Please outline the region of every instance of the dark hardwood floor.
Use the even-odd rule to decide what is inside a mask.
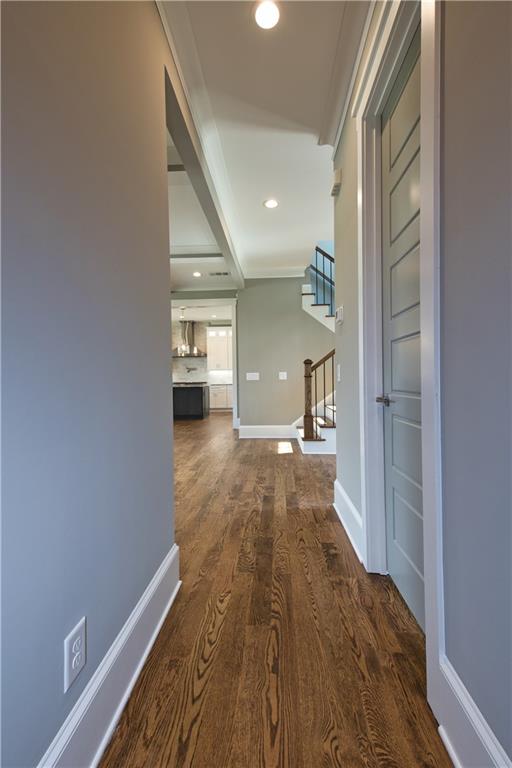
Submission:
[[[354,554],[332,506],[335,459],[331,456],[303,456],[294,440],[292,453],[280,453],[276,440],[237,440],[228,415],[214,414],[206,421],[177,423],[175,433],[176,540],[179,545],[183,585],[152,650],[101,764],[102,768],[144,768],[193,766],[199,768],[309,768],[383,766],[387,768],[446,767],[451,765],[437,732],[437,725],[425,699],[424,638],[389,578],[366,574]]]

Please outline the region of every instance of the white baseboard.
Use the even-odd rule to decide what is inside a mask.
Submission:
[[[243,439],[248,438],[291,439],[296,437],[296,428],[292,425],[240,425],[239,430],[239,438]]]
[[[336,479],[334,485],[335,500],[333,505],[335,509],[356,554],[361,563],[365,566],[365,542],[362,517],[338,479]]]
[[[443,723],[439,726],[439,732],[455,768],[512,768],[512,761],[501,745],[453,666],[445,655],[440,659],[440,671],[448,688],[445,694]],[[453,712],[453,718],[449,716]]]
[[[93,675],[40,762],[37,768],[95,768],[99,762],[152,646],[181,585],[179,578],[179,548],[173,545],[110,648]]]

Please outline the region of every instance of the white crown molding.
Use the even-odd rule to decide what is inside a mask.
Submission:
[[[37,768],[68,768],[72,766],[87,766],[95,768],[98,764],[157,636],[181,585],[179,578],[179,549],[175,543],[166,556],[119,633],[87,684],[82,693],[39,763]]]
[[[375,0],[362,0],[360,3],[346,3],[342,17],[333,65],[330,84],[321,127],[319,134],[319,144],[336,147],[350,100],[369,25],[375,4]]]
[[[273,269],[271,273],[264,269],[260,270],[252,270],[245,273],[246,280],[253,279],[270,279],[293,278],[299,278],[303,279],[308,265],[304,267],[278,268]]]

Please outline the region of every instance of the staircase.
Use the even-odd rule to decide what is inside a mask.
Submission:
[[[303,425],[297,427],[297,439],[303,453],[336,454],[336,406],[334,365],[335,367],[335,351],[334,349],[314,364],[310,359],[304,360],[305,406],[304,410]]]
[[[334,271],[334,258],[318,245],[315,249],[315,254],[311,263],[306,272],[309,282],[302,286],[302,308],[318,321],[334,332],[335,327],[334,310],[334,290],[335,286]]]
[[[297,439],[303,453],[336,454],[336,404],[334,371],[335,367],[335,349],[316,362],[309,359],[304,361],[305,406],[303,418],[296,422]],[[335,327],[334,307],[335,291],[334,259],[324,248],[317,246],[311,263],[306,272],[307,283],[302,286],[302,309],[334,333]]]

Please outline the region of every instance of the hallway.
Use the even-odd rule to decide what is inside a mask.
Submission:
[[[363,573],[331,505],[335,466],[333,457],[303,456],[296,444],[267,440],[236,440],[229,415],[217,414],[206,420],[175,424],[176,508],[176,536],[181,550],[182,588],[155,644],[101,764],[103,768],[146,768],[188,766],[215,768],[254,768],[258,766],[292,768],[381,766],[442,768],[450,765],[426,700],[422,636],[389,579]]]

